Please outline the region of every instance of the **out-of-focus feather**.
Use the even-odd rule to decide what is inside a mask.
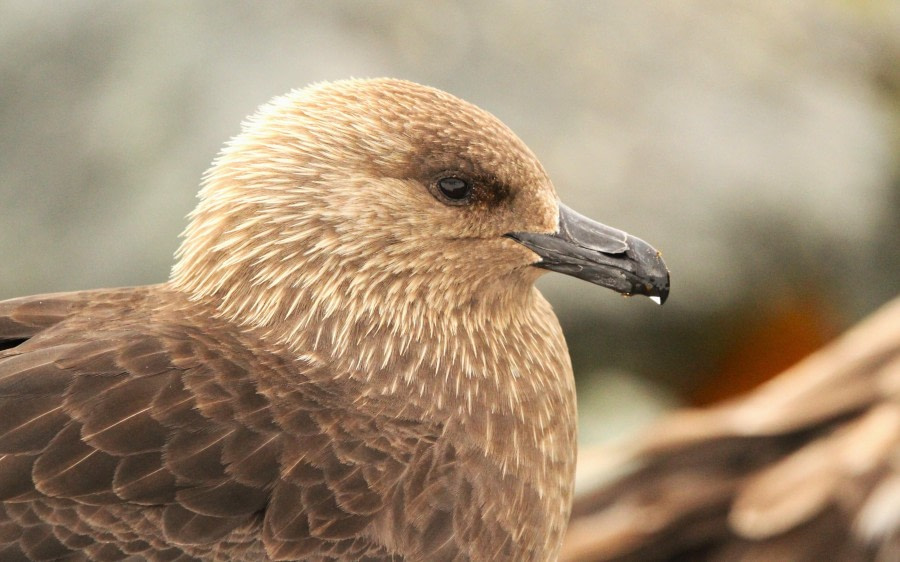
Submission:
[[[608,454],[617,460],[606,467],[610,475],[603,483],[577,497],[563,553],[563,560],[822,560],[896,560],[900,555],[900,360],[900,299],[893,301],[845,335],[745,397],[709,409],[678,411],[652,427],[635,442]]]

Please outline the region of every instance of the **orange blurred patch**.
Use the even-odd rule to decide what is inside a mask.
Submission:
[[[773,377],[822,346],[838,334],[834,320],[835,316],[823,295],[784,298],[765,307],[737,315],[731,326],[734,337],[730,338],[732,344],[723,355],[721,364],[715,373],[687,399],[693,406],[703,406],[745,393]]]

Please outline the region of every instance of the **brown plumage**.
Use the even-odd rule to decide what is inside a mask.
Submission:
[[[625,293],[642,293],[664,300],[669,277],[655,250],[638,240],[580,216],[559,204],[547,175],[529,150],[493,116],[447,94],[396,79],[317,84],[264,105],[222,153],[207,175],[169,282],[153,286],[26,297],[0,302],[0,560],[117,560],[132,556],[149,560],[378,559],[432,560],[475,559],[545,560],[555,557],[568,519],[575,454],[574,395],[570,363],[557,319],[532,284],[542,269],[558,269]]]
[[[745,397],[707,410],[683,410],[649,428],[641,441],[616,452],[615,462],[607,455],[606,482],[577,496],[561,559],[569,561],[684,560],[897,561],[900,557],[900,299],[896,299],[845,335]]]

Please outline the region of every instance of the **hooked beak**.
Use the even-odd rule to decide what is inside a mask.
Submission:
[[[561,203],[559,207],[559,231],[553,234],[522,232],[510,233],[506,235],[532,250],[542,258],[534,266],[567,274],[616,291],[626,295],[639,294],[646,295],[659,304],[663,304],[667,298],[670,286],[669,273],[658,251],[642,240],[583,216]]]

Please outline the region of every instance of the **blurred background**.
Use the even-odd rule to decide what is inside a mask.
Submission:
[[[752,387],[814,350],[900,291],[900,3],[895,0],[693,0],[681,2],[438,2],[154,2],[2,0],[0,15],[0,299],[35,293],[152,283],[165,280],[201,175],[226,139],[238,132],[241,120],[270,97],[313,82],[351,77],[394,76],[439,87],[495,113],[525,140],[547,168],[562,199],[580,212],[639,236],[663,251],[674,281],[670,301],[660,309],[646,299],[626,299],[568,277],[547,276],[539,283],[559,314],[572,352],[579,391],[582,442],[591,445],[626,435],[671,407],[712,403]]]

